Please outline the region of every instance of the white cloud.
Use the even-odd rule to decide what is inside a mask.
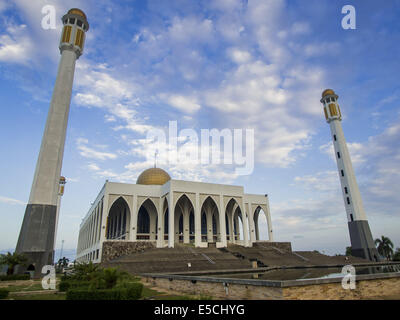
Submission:
[[[301,35],[308,34],[311,30],[311,29],[310,25],[306,22],[296,22],[292,25],[291,32],[295,35]]]
[[[241,64],[246,63],[250,61],[252,57],[250,53],[244,50],[242,50],[235,48],[230,48],[232,49],[228,50],[228,54],[232,60],[233,61],[236,63]]]
[[[33,48],[33,44],[26,31],[27,27],[26,25],[18,25],[20,26],[9,25],[6,30],[7,34],[0,34],[0,61],[5,62],[26,64],[30,61],[31,57],[31,53]]]
[[[22,201],[15,199],[7,197],[1,196],[0,197],[0,202],[2,203],[14,205],[25,205],[26,203]]]
[[[185,113],[187,113],[191,114],[197,112],[201,107],[194,98],[187,97],[180,95],[172,95],[167,98],[168,103],[173,107]]]
[[[368,152],[366,148],[363,144],[356,142],[347,142],[347,147],[349,151],[351,160],[354,167],[358,167],[358,166],[366,161],[366,156],[367,152]],[[322,153],[327,154],[336,165],[335,151],[334,153],[334,151],[333,142],[329,142],[325,144],[320,146],[319,149]]]
[[[322,192],[336,192],[340,190],[339,183],[339,177],[337,171],[325,171],[323,172],[319,172],[315,174],[311,175],[300,176],[296,176],[294,180],[298,185],[302,185],[305,189],[310,190]]]
[[[117,155],[113,153],[104,152],[98,151],[88,146],[89,142],[88,140],[83,138],[79,138],[78,140],[77,138],[77,149],[78,149],[81,156],[87,158],[95,159],[99,160],[116,159]]]

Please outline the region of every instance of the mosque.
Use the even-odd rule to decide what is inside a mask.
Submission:
[[[273,242],[273,234],[269,204],[268,195],[245,194],[243,186],[239,186],[175,180],[163,169],[154,167],[143,171],[137,179],[136,184],[116,183],[107,181],[104,185],[80,226],[76,260],[80,262],[91,261],[95,263],[101,262],[103,243],[107,241],[120,241],[133,242],[138,241],[153,242],[157,248],[169,247],[173,248],[175,244],[192,244],[198,248],[214,247],[219,248],[227,247],[228,243],[251,247],[255,242],[260,241],[259,219],[261,214],[265,215],[268,226],[268,241]]]
[[[108,244],[117,244],[127,248],[149,244],[154,248],[173,248],[183,244],[197,248],[218,248],[216,258],[223,255],[229,245],[235,245],[237,251],[242,251],[242,257],[253,249],[257,249],[256,256],[262,259],[262,255],[258,249],[265,251],[267,241],[271,251],[279,251],[274,263],[287,263],[282,257],[310,262],[311,256],[307,258],[291,250],[291,243],[274,243],[268,195],[246,194],[241,186],[175,180],[165,171],[155,166],[141,173],[135,184],[117,183],[106,181],[80,226],[76,261],[101,263]],[[89,26],[86,15],[82,10],[73,7],[62,17],[63,27],[59,45],[61,58],[30,194],[15,252],[25,254],[35,277],[41,277],[42,266],[52,264],[54,259],[54,247],[61,198],[66,180],[61,177],[62,163],[76,62],[83,53],[86,36]],[[377,262],[380,258],[374,244],[341,125],[342,116],[338,103],[338,95],[330,88],[323,92],[321,101],[327,122],[330,127],[347,216],[353,256]],[[266,215],[268,239],[261,244],[259,225],[260,215]],[[224,259],[226,268],[232,268],[240,259]],[[24,273],[24,266],[17,266],[16,273]],[[272,255],[270,251],[265,263],[270,264]],[[153,262],[149,262],[143,266],[148,269]],[[203,265],[199,262],[198,268],[210,268]],[[322,263],[319,256],[316,263]],[[210,263],[215,264],[211,259],[206,258]],[[285,253],[281,246],[286,246]]]

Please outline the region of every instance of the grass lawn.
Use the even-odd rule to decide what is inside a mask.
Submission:
[[[41,282],[36,282],[30,285],[11,285],[5,288],[11,292],[30,291],[36,291],[43,290]]]
[[[15,295],[11,293],[19,293],[33,291],[43,291],[42,285],[40,280],[36,280],[29,283],[22,284],[17,281],[8,285],[7,287],[2,287],[9,290],[10,292],[8,299],[17,300],[65,300],[66,298],[65,293],[46,293],[36,294],[38,293]],[[143,288],[141,300],[195,300],[204,299],[208,300],[212,297],[206,297],[190,295],[182,295],[160,291],[144,286]],[[59,283],[59,279],[57,279],[57,288]],[[137,281],[141,278],[136,278]]]
[[[52,293],[54,294],[41,294],[27,295],[15,296],[9,297],[9,299],[16,300],[64,300],[66,299],[66,295],[64,294],[56,294]]]

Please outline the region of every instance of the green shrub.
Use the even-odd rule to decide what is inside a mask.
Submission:
[[[121,295],[121,300],[137,300],[141,298],[143,289],[143,285],[140,283],[122,283],[116,287],[115,290],[123,290],[124,292],[122,297]]]
[[[6,299],[8,297],[9,291],[10,290],[4,289],[0,289],[0,299]]]
[[[70,289],[67,291],[66,298],[68,300],[138,300],[141,296],[143,285],[139,283],[130,283],[120,287],[111,289],[101,289],[97,290],[80,288],[74,289]]]
[[[30,280],[30,275],[28,274],[17,274],[15,275],[4,275],[0,276],[0,281],[6,281],[23,280]]]
[[[85,289],[89,288],[91,286],[91,282],[89,281],[70,280],[66,280],[62,279],[59,286],[59,291],[64,292],[68,291],[68,289],[84,288]]]

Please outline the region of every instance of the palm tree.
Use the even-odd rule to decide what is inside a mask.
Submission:
[[[378,252],[388,260],[392,257],[393,253],[393,244],[391,240],[387,237],[383,236],[381,236],[381,239],[377,239],[375,240],[375,244],[377,247]]]
[[[11,275],[14,273],[14,269],[16,265],[26,265],[28,259],[22,254],[15,252],[12,255],[9,251],[7,254],[2,254],[0,257],[0,265],[5,264],[3,265],[8,265],[7,275]]]
[[[59,259],[58,264],[59,268],[60,266],[64,267],[68,266],[69,260],[68,258],[64,257],[61,259]]]

